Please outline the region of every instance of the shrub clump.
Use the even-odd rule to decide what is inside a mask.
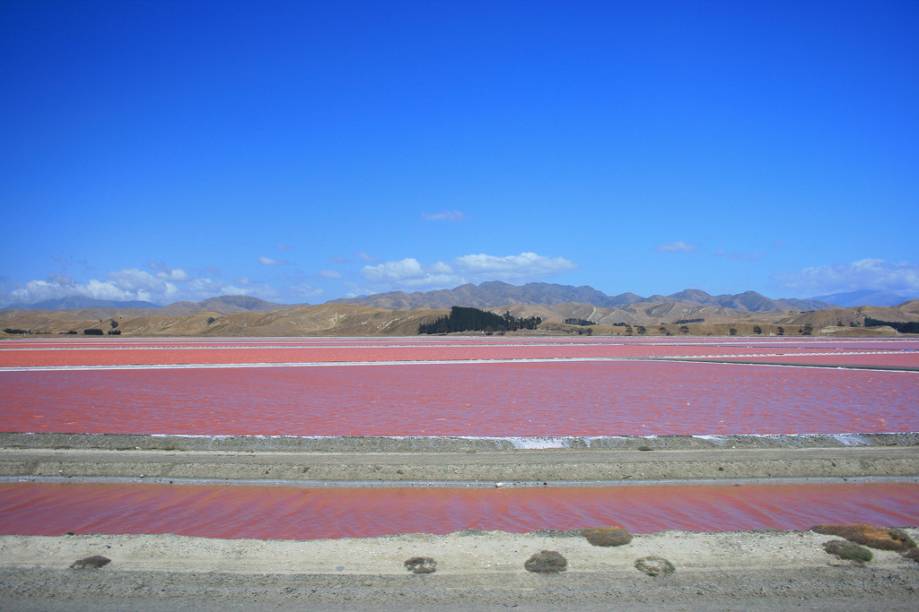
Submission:
[[[832,540],[823,544],[824,550],[828,553],[836,556],[841,559],[854,561],[860,564],[870,561],[873,557],[871,551],[861,545],[845,540]]]

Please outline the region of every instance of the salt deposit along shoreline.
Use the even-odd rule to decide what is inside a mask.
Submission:
[[[452,483],[488,486],[551,482],[555,483],[628,482],[801,478],[913,477],[919,475],[919,446],[900,445],[879,447],[709,448],[670,450],[555,449],[498,451],[404,452],[214,451],[74,449],[48,448],[0,448],[0,477],[68,480],[116,478],[149,482],[174,479],[300,483],[309,482],[313,487],[325,483],[407,486],[441,486]]]

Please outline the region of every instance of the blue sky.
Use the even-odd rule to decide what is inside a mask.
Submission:
[[[0,203],[6,230],[0,245],[0,303],[73,295],[166,302],[240,292],[285,302],[310,302],[391,289],[419,290],[494,279],[589,284],[607,292],[669,293],[691,286],[717,293],[754,289],[772,296],[806,296],[868,288],[919,295],[919,14],[918,2],[384,2],[74,2],[10,0],[0,4]]]

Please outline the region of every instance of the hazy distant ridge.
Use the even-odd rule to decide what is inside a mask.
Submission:
[[[821,296],[809,299],[782,298],[772,299],[754,291],[732,294],[712,295],[700,289],[688,289],[668,295],[657,294],[645,297],[629,292],[610,296],[590,286],[576,286],[548,283],[530,283],[517,286],[497,280],[478,284],[465,284],[455,288],[411,293],[396,291],[331,301],[327,304],[357,304],[389,309],[404,310],[423,308],[445,309],[455,305],[482,308],[496,308],[518,304],[553,306],[564,304],[585,304],[601,308],[656,307],[677,304],[714,307],[752,313],[822,310],[834,307],[875,306],[895,306],[908,301],[909,296],[879,291],[858,291]],[[80,296],[72,296],[27,304],[11,304],[3,310],[36,310],[51,311],[84,310],[156,310],[162,314],[178,316],[205,311],[226,314],[244,312],[268,312],[293,306],[244,295],[223,295],[197,302],[182,301],[163,306],[145,301],[127,301],[103,300]]]
[[[451,289],[409,293],[403,292],[391,292],[335,301],[341,303],[360,304],[391,309],[446,308],[454,305],[484,308],[493,308],[513,304],[530,304],[551,306],[566,303],[577,303],[606,308],[613,308],[643,303],[671,303],[680,302],[733,309],[748,312],[770,312],[794,310],[800,311],[829,308],[830,304],[821,301],[801,299],[771,299],[756,292],[750,291],[737,294],[713,295],[701,290],[689,289],[669,295],[656,295],[645,297],[632,293],[625,293],[611,296],[589,286],[575,286],[545,283],[533,283],[517,286],[498,281],[477,284],[467,284]]]
[[[274,303],[250,296],[238,295],[226,295],[207,299],[199,302],[183,301],[164,306],[144,301],[126,301],[104,300],[80,296],[73,296],[43,301],[31,304],[16,304],[8,306],[5,310],[32,310],[55,311],[80,310],[156,310],[162,314],[181,315],[204,311],[226,314],[238,312],[265,312],[287,307],[288,305]]]

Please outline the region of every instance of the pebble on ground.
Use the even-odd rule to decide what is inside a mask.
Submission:
[[[111,562],[109,558],[99,555],[96,555],[80,559],[71,564],[69,568],[76,569],[85,569],[89,568],[96,569],[103,567]]]
[[[425,574],[434,573],[437,567],[437,563],[432,557],[412,557],[404,562],[404,565],[407,570],[415,574]]]
[[[675,571],[675,567],[671,562],[664,558],[655,556],[648,556],[636,560],[634,566],[640,571],[650,576],[665,576],[671,574]]]
[[[531,556],[525,563],[525,570],[537,573],[556,573],[566,571],[567,567],[567,559],[556,551],[550,551],[544,550]]]

